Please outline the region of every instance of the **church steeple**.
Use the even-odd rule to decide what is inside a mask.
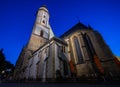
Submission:
[[[40,7],[37,14],[36,23],[38,23],[44,26],[49,27],[49,13],[46,7],[47,6],[42,6],[44,7]]]
[[[34,26],[33,33],[37,34],[38,35],[43,36],[43,38],[49,39],[53,37],[54,35],[49,23],[49,13],[47,8],[44,4],[44,6],[40,7],[37,13],[37,16],[36,21]]]
[[[36,20],[33,28],[32,34],[29,41],[28,45],[32,45],[34,47],[35,45],[35,49],[39,48],[41,46],[47,41],[53,37],[54,35],[49,23],[49,13],[47,8],[45,5],[39,8],[36,16]],[[36,38],[37,43],[33,42],[35,41]]]

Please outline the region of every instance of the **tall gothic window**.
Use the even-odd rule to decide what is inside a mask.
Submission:
[[[93,58],[93,57],[95,53],[95,51],[92,43],[88,35],[87,34],[83,34],[83,38],[86,45],[86,48],[88,52],[89,57],[92,58]]]
[[[91,41],[88,35],[86,33],[85,36],[86,39],[91,52],[92,52],[92,56],[93,55],[95,54],[95,50],[94,49]]]
[[[76,51],[77,57],[77,61],[78,65],[79,63],[83,63],[83,58],[82,53],[79,42],[77,37],[74,37],[74,42]]]

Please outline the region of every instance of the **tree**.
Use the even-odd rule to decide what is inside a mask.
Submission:
[[[12,64],[9,61],[7,61],[3,52],[3,48],[0,50],[0,77],[4,78],[3,77],[5,78],[8,77],[9,75],[13,73],[14,70],[14,65]],[[5,77],[4,76],[5,76]]]
[[[5,61],[5,57],[3,53],[3,47],[0,51],[0,75],[1,75],[3,70],[5,69],[5,64],[4,66]]]

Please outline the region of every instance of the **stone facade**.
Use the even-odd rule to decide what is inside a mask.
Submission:
[[[17,80],[39,80],[44,82],[49,81],[54,81],[58,79],[69,78],[69,79],[76,78],[80,79],[84,77],[84,78],[88,79],[89,77],[100,79],[98,78],[104,77],[104,81],[107,78],[118,79],[120,76],[120,69],[117,65],[114,60],[114,56],[107,44],[105,42],[101,35],[97,31],[93,30],[90,26],[86,26],[79,22],[79,23],[74,26],[69,30],[66,32],[61,36],[59,38],[55,37],[49,24],[49,13],[46,7],[44,6],[40,8],[39,8],[35,24],[34,25],[32,33],[30,38],[27,44],[22,50],[18,59],[16,63],[16,66],[14,74],[14,78]]]
[[[73,61],[76,71],[75,70],[76,77],[80,77],[82,76],[86,77],[91,76],[98,76],[102,75],[106,77],[119,77],[120,70],[118,66],[116,64],[114,60],[114,56],[110,49],[103,39],[101,35],[96,31],[95,31],[90,27],[88,27],[82,24],[83,23],[78,23],[72,28],[60,37],[65,40],[68,44],[68,48],[66,49],[70,50],[68,52],[69,59]]]
[[[32,33],[28,42],[26,46],[24,47],[23,48],[16,64],[16,68],[14,74],[15,79],[18,80],[36,80],[47,81],[48,79],[50,82],[52,78],[53,82],[56,78],[63,77],[70,77],[70,71],[68,59],[67,55],[68,54],[63,51],[63,47],[65,48],[67,47],[67,43],[59,38],[55,37],[49,24],[49,13],[45,6],[39,8],[35,24],[34,25]]]

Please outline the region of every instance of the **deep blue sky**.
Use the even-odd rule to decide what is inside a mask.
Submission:
[[[115,55],[120,56],[120,30],[120,1],[118,0],[0,0],[0,48],[4,48],[4,52],[7,59],[9,61],[15,64],[16,61],[18,57],[23,46],[24,45],[26,44],[30,36],[34,22],[36,17],[35,14],[39,7],[40,7],[45,4],[46,4],[50,14],[50,23],[53,30],[56,36],[59,36],[76,24],[79,20],[86,25],[90,24],[94,29],[100,32],[103,37],[105,41],[109,46],[112,51]]]

